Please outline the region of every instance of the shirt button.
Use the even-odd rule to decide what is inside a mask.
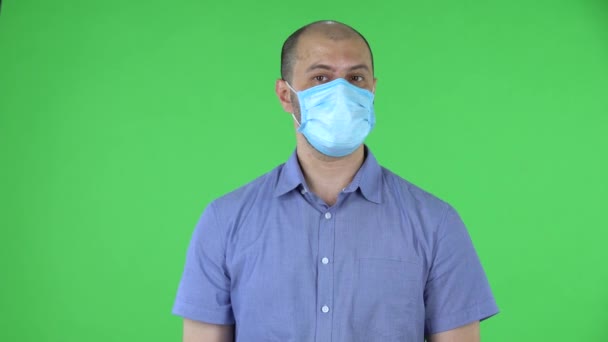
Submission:
[[[332,216],[330,212],[326,212],[325,214],[325,218],[329,220],[329,218],[330,220]]]
[[[301,194],[305,194],[307,192],[306,189],[302,188],[304,189],[301,189],[300,193],[301,191]]]
[[[329,307],[325,305],[325,306],[322,307],[321,310],[323,313],[328,313],[330,309],[329,308]]]
[[[329,263],[329,259],[327,257],[323,257],[321,261],[323,264],[327,264]]]

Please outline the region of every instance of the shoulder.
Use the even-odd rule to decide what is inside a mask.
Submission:
[[[275,186],[285,164],[281,164],[268,172],[258,177],[246,184],[219,197],[212,201],[207,210],[212,209],[216,215],[225,219],[228,216],[234,216],[245,211],[261,201],[268,200],[273,197]]]
[[[425,208],[429,210],[436,210],[443,211],[450,207],[448,203],[426,190],[401,177],[385,167],[381,167],[385,186],[389,196],[396,196],[398,200],[402,201],[401,205],[408,206],[412,206],[418,208]]]
[[[209,203],[203,211],[197,223],[194,234],[195,240],[206,240],[226,241],[234,228],[238,227],[240,223],[244,222],[251,213],[264,212],[259,208],[255,208],[262,203],[269,203],[272,197],[276,182],[284,165],[282,164],[246,184],[215,199]]]
[[[404,214],[408,217],[418,222],[428,230],[435,231],[450,213],[456,213],[455,209],[448,203],[430,192],[418,186],[396,174],[386,168],[382,167],[383,182],[384,186],[383,193],[385,200],[397,204]]]

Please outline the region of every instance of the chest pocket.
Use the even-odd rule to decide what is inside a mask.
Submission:
[[[424,314],[422,272],[421,265],[414,262],[398,260],[375,258],[359,258],[358,263],[353,302],[353,317],[358,340],[367,342],[378,341],[413,341],[423,335],[424,325]]]

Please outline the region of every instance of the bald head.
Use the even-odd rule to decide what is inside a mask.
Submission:
[[[373,66],[373,56],[367,40],[359,32],[347,25],[336,21],[325,20],[323,21],[317,21],[300,28],[289,36],[283,45],[281,55],[281,79],[291,82],[293,74],[293,69],[298,53],[298,43],[301,37],[306,36],[318,36],[337,41],[352,39],[359,39],[363,41],[367,47],[371,58],[372,68]]]

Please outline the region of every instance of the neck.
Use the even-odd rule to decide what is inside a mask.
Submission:
[[[309,190],[322,199],[330,206],[335,204],[340,193],[352,180],[364,161],[364,147],[362,145],[350,155],[338,158],[330,157],[322,154],[312,147],[301,134],[298,134],[297,140],[297,155],[305,179],[309,187]]]

